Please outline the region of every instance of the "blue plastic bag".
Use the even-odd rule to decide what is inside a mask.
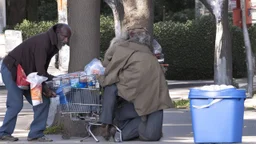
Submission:
[[[64,88],[68,86],[69,85],[66,85],[62,86],[64,85],[60,86],[56,91],[56,94],[59,95],[60,104],[67,104],[68,102],[64,93]]]

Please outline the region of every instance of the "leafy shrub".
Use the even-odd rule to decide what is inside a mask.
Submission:
[[[20,30],[22,31],[23,39],[24,40],[29,38],[30,37],[35,35],[46,31],[55,24],[57,23],[54,21],[45,21],[37,22],[33,22],[26,20],[25,19],[22,23],[18,24],[13,28],[16,30]]]
[[[185,23],[176,23],[172,21],[161,22],[154,24],[154,36],[159,42],[163,48],[163,51],[165,55],[165,60],[170,66],[167,72],[167,79],[185,80],[206,79],[212,79],[214,74],[214,56],[215,34],[215,23],[214,19],[209,16],[205,16],[207,17],[203,17],[197,21],[193,20]],[[243,37],[242,30],[239,28],[234,26],[230,26],[231,33],[232,37],[232,44],[233,66],[233,77],[237,78],[246,76],[246,72],[245,53]],[[256,38],[255,31],[256,29],[252,27],[249,30],[252,43],[252,48],[255,49]]]

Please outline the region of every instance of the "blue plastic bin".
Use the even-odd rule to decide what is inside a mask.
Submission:
[[[209,91],[197,89],[193,88],[194,89],[190,89],[189,97],[190,101],[191,114],[192,118],[192,124],[194,136],[194,142],[197,143],[241,143],[242,141],[243,126],[244,106],[244,101],[246,97],[246,91],[233,88],[223,90],[215,91]]]

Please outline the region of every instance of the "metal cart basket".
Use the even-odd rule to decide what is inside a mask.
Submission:
[[[68,85],[64,87],[62,87],[62,93],[57,93],[60,98],[62,101],[60,104],[60,108],[61,114],[70,114],[70,117],[72,121],[82,120],[88,123],[88,125],[86,129],[89,135],[93,137],[97,143],[99,141],[93,133],[91,129],[92,126],[100,126],[101,124],[99,121],[99,117],[101,113],[102,103],[102,99],[100,91],[100,88],[93,87],[85,88],[78,88]],[[56,91],[59,84],[56,85],[56,81],[52,81],[47,83],[48,86],[52,89]],[[119,136],[118,140],[114,140],[120,142],[122,141],[121,133],[121,130],[117,127],[115,126],[120,135]]]

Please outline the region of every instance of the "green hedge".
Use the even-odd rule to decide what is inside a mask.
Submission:
[[[26,20],[24,20],[21,24],[17,24],[14,28],[16,30],[20,30],[22,31],[23,39],[24,40],[32,36],[46,31],[52,26],[57,23],[55,22],[57,21],[45,21],[37,22],[33,22]]]
[[[193,20],[183,24],[181,23],[175,23],[171,21],[167,22],[159,22],[154,25],[154,35],[161,45],[162,45],[165,56],[165,60],[170,66],[167,72],[167,79],[185,80],[202,79],[212,79],[213,77],[214,52],[215,38],[215,23],[213,18],[208,16],[204,17],[197,21]],[[231,25],[230,27],[232,39],[233,70],[233,77],[238,78],[246,76],[246,64],[243,34],[241,29],[237,27]],[[254,27],[249,28],[249,32],[251,40],[252,48],[255,52],[256,42],[256,28]]]
[[[103,58],[104,53],[107,49],[109,46],[110,42],[113,38],[115,36],[114,25],[113,17],[109,16],[101,16],[100,19],[100,41],[101,55]]]
[[[165,60],[170,66],[167,72],[167,79],[185,80],[208,79],[213,79],[214,46],[215,40],[215,21],[211,17],[207,16],[208,17],[203,17],[197,21],[193,20],[185,23],[178,23],[170,21],[164,22],[154,23],[154,36],[159,42],[163,48],[163,51],[165,55]],[[237,78],[246,76],[246,67],[244,43],[243,38],[243,34],[241,29],[232,25],[230,28],[232,37],[233,68],[233,77]],[[100,26],[101,55],[103,55],[105,51],[108,47],[111,40],[114,36],[114,26],[113,17],[109,17],[101,16],[100,22],[101,22]],[[36,34],[47,30],[51,26],[56,22],[45,22],[33,23],[25,20],[22,24],[16,26],[15,28],[23,31],[24,39]],[[250,27],[249,30],[253,51],[255,52],[256,46],[256,27]]]

